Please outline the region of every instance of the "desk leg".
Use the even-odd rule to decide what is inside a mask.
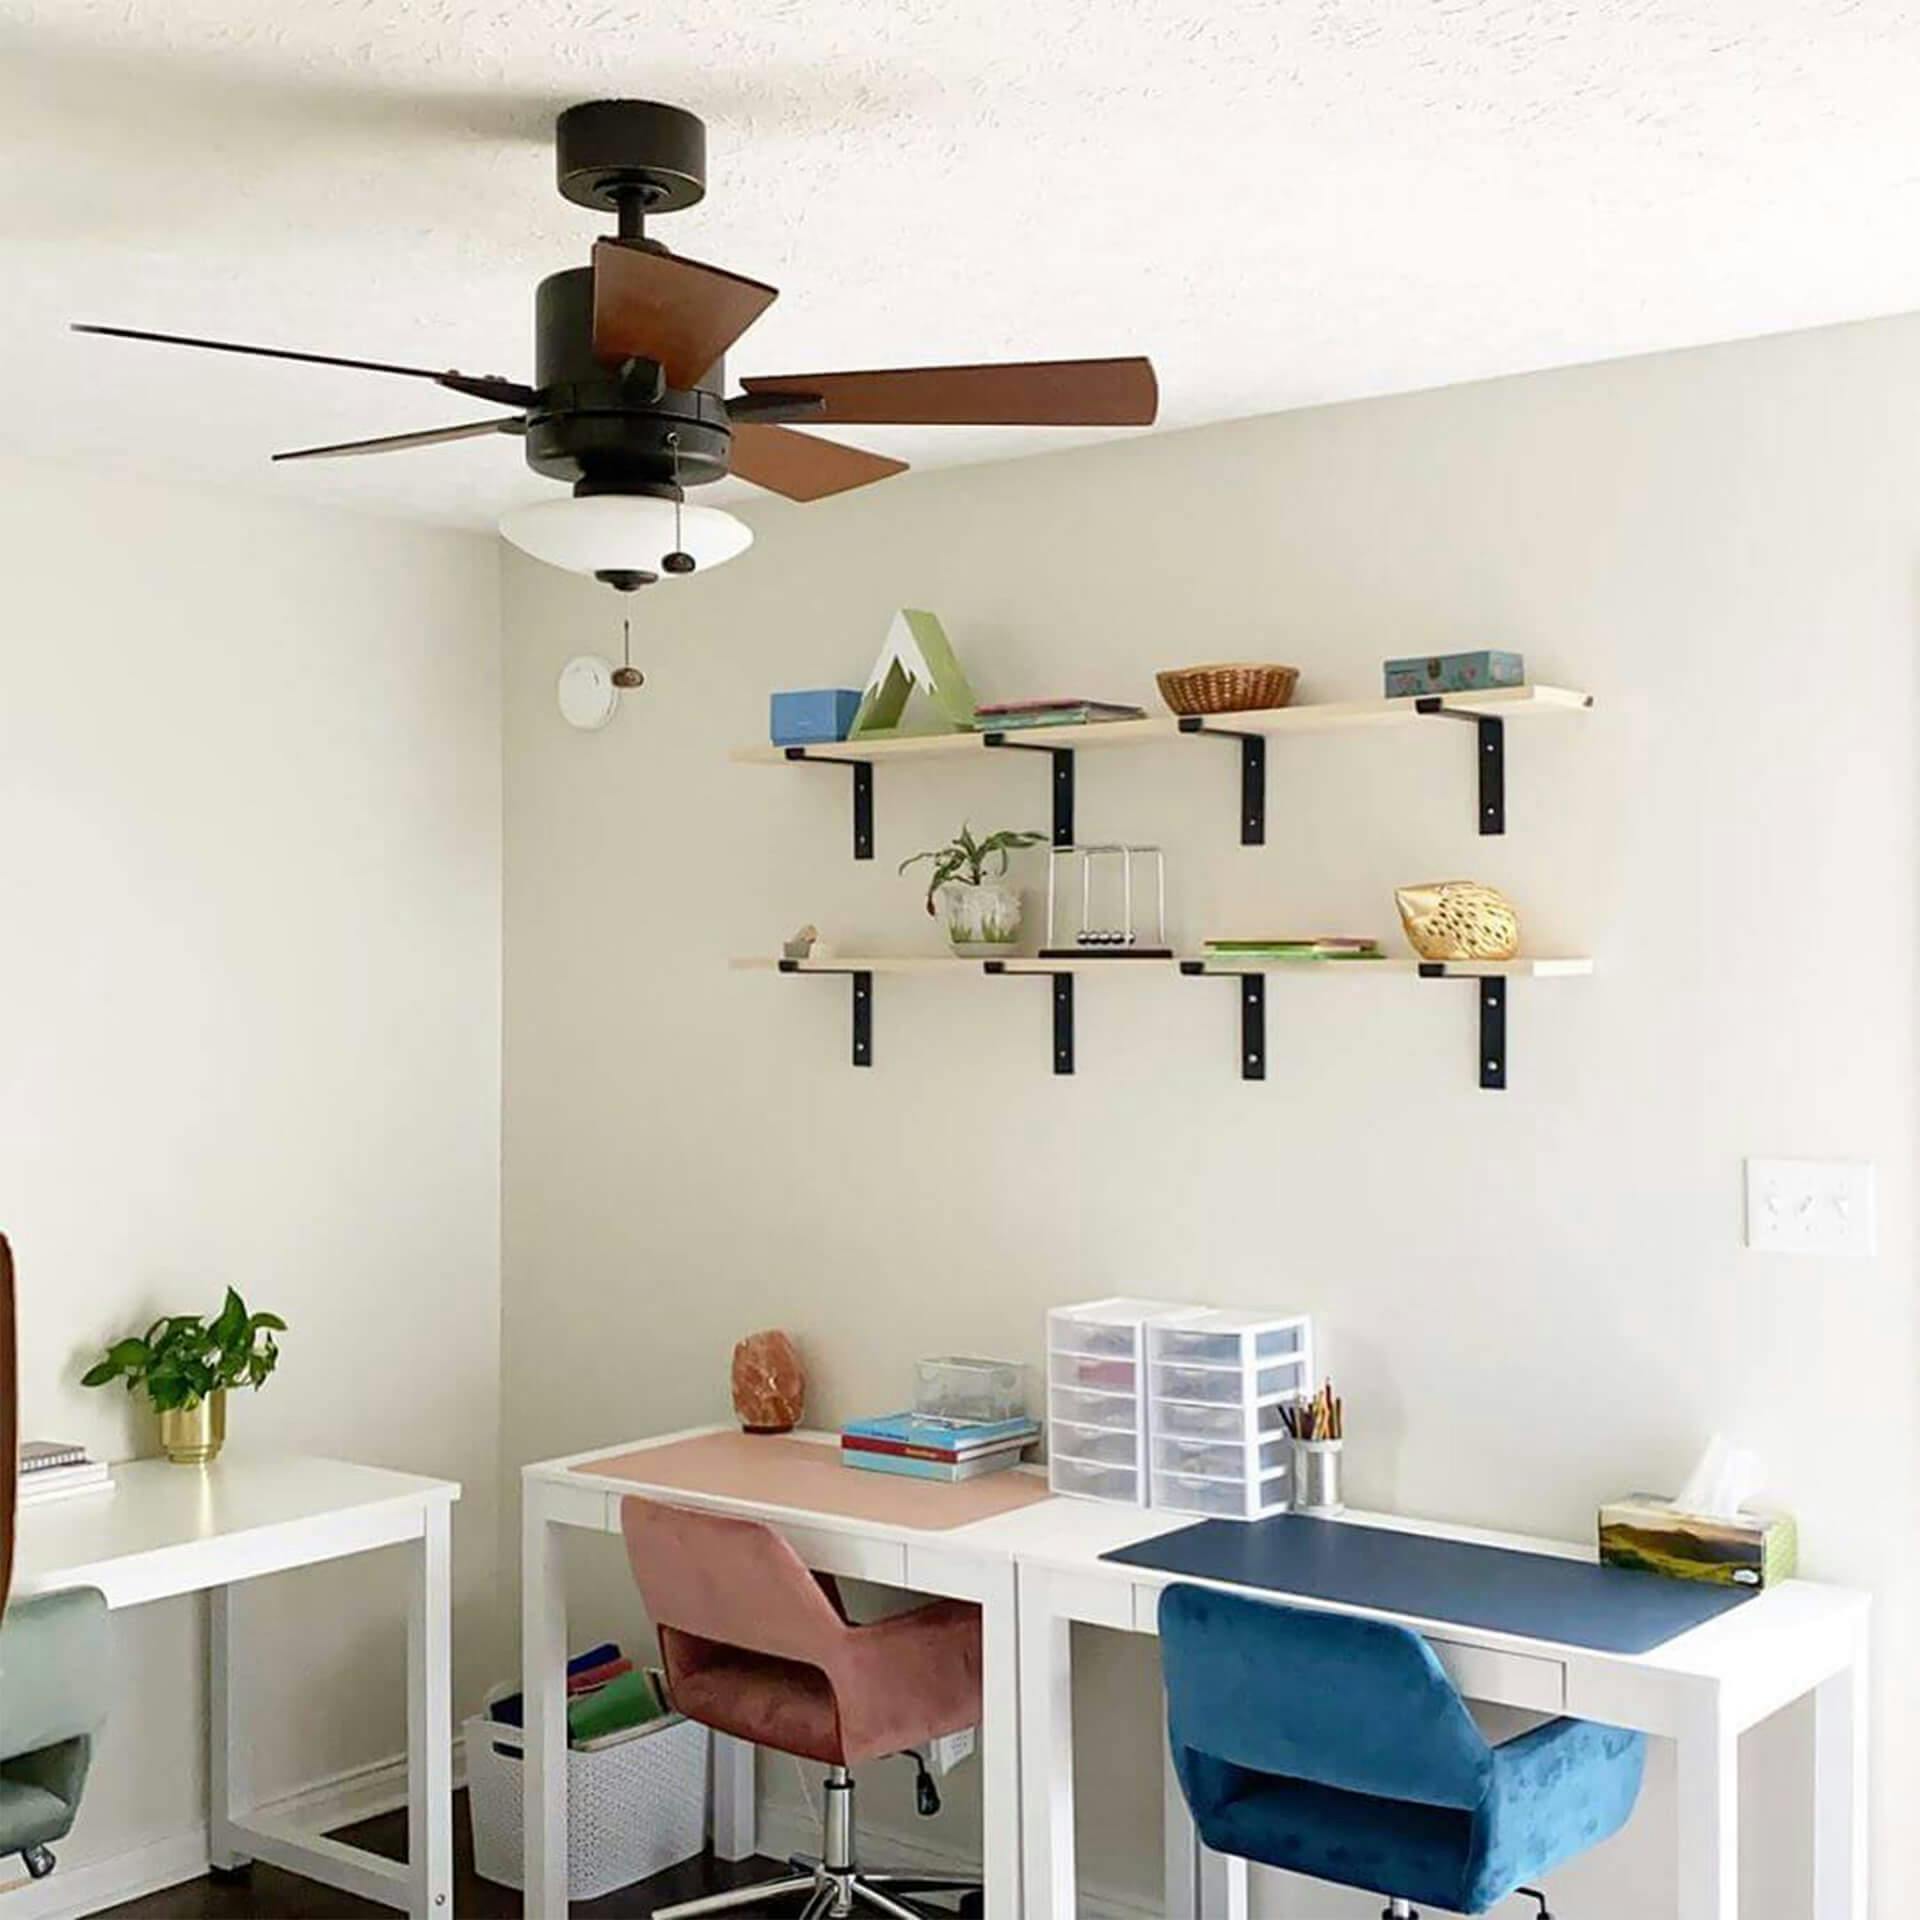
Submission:
[[[1861,1632],[1849,1663],[1817,1687],[1814,1698],[1814,1842],[1815,1920],[1867,1920],[1869,1895],[1868,1816],[1868,1650],[1866,1634]]]
[[[1716,1704],[1704,1709],[1677,1740],[1678,1920],[1738,1920],[1738,1736],[1726,1723]]]
[[[1017,1577],[1011,1562],[986,1566],[979,1598],[982,1632],[982,1874],[987,1920],[1019,1920],[1023,1907],[1021,1888],[1021,1770]]]
[[[712,1781],[712,1830],[714,1851],[719,1858],[730,1861],[748,1860],[757,1853],[755,1747],[749,1742],[716,1732],[711,1741]]]
[[[567,1788],[564,1701],[567,1611],[558,1527],[548,1522],[541,1485],[531,1481],[523,1484],[522,1602],[523,1606],[524,1798],[525,1920],[564,1920],[567,1913]]]
[[[235,1873],[251,1864],[250,1857],[238,1846],[235,1824],[251,1810],[245,1738],[235,1691],[235,1652],[234,1589],[220,1585],[208,1591],[209,1737],[209,1792],[208,1825],[210,1865],[217,1870]]]
[[[453,1852],[452,1842],[450,1508],[444,1501],[427,1506],[409,1614],[408,1635],[409,1714],[408,1755],[410,1912],[419,1920],[447,1920],[452,1912]]]
[[[1024,1920],[1076,1920],[1077,1880],[1075,1852],[1070,1620],[1056,1609],[1051,1575],[1022,1567],[1018,1576],[1018,1684],[1020,1704],[1022,1881]]]

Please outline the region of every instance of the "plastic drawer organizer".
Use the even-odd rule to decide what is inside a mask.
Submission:
[[[1159,1301],[1118,1297],[1055,1310],[1048,1317],[1049,1478],[1054,1492],[1211,1516],[1250,1519],[1285,1509],[1291,1502],[1293,1451],[1279,1409],[1311,1394],[1314,1374],[1310,1317],[1200,1308]]]

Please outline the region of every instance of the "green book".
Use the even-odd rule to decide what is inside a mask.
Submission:
[[[613,1679],[603,1687],[569,1701],[567,1711],[568,1735],[572,1742],[584,1742],[657,1719],[666,1711],[647,1672],[636,1668]]]

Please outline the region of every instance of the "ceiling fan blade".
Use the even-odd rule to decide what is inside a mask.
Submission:
[[[731,473],[795,501],[811,501],[868,484],[907,470],[908,463],[775,425],[743,422],[732,427]]]
[[[708,265],[614,240],[597,241],[593,255],[593,352],[608,364],[641,357],[659,362],[672,389],[691,390],[778,295],[776,288]]]
[[[1152,364],[1145,356],[1110,359],[998,364],[753,377],[742,382],[748,393],[818,397],[823,407],[814,417],[824,423],[863,424],[1148,425],[1156,418],[1158,394]]]
[[[469,376],[452,369],[446,371],[196,337],[93,324],[73,323],[71,331],[115,338],[176,345],[212,351],[377,372],[426,379],[465,395],[517,407],[529,407],[538,400],[538,390],[493,376]]]
[[[402,450],[500,434],[524,434],[528,423],[522,415],[435,429],[417,431],[349,442],[331,444],[275,453],[270,457],[277,462],[351,456]]]

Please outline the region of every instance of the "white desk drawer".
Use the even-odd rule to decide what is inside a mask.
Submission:
[[[877,1541],[829,1530],[782,1524],[776,1528],[811,1569],[899,1588],[907,1586],[905,1544]]]
[[[1529,1656],[1429,1637],[1429,1642],[1447,1675],[1467,1698],[1556,1715],[1565,1708],[1566,1674],[1564,1662],[1539,1656]]]

